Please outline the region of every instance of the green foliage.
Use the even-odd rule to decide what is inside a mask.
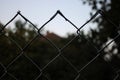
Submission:
[[[21,52],[21,48],[24,48],[26,44],[34,38],[38,34],[32,29],[34,28],[30,29],[31,25],[27,28],[25,27],[26,25],[25,23],[19,20],[20,21],[16,21],[15,26],[16,26],[14,30],[8,30],[6,28],[6,33],[0,37],[0,61],[3,65],[7,67],[10,62],[14,60],[17,56],[19,56],[19,57],[13,64],[8,67],[7,71],[13,75],[20,80],[32,80],[34,79],[41,73],[35,65],[36,64],[41,68],[42,68],[52,60],[58,54],[58,50],[52,46],[49,42],[41,37],[40,36],[33,41],[24,51],[25,52]],[[68,43],[73,37],[77,36],[62,52],[62,55],[59,57],[43,70],[43,77],[41,77],[38,79],[46,80],[45,77],[46,77],[50,80],[72,80],[78,75],[71,65],[67,63],[64,58],[65,57],[75,66],[80,70],[83,66],[95,56],[96,56],[96,52],[95,48],[90,45],[87,40],[88,39],[95,44],[95,43],[99,43],[93,41],[93,37],[95,40],[97,36],[96,33],[96,31],[92,31],[91,35],[93,36],[85,35],[82,31],[81,36],[78,36],[74,34],[69,35],[67,38],[60,38],[60,40],[51,40],[57,45],[61,47],[62,47]],[[82,71],[81,75],[79,79],[82,80],[86,79],[93,80],[100,80],[104,78],[106,76],[102,75],[105,74],[109,72],[108,66],[102,58],[100,57],[92,64],[83,71]],[[5,75],[7,79],[7,80],[11,78],[9,75]],[[22,54],[20,57],[19,55],[21,54]],[[33,62],[30,61],[32,60]],[[34,61],[34,65],[33,63]]]
[[[33,28],[33,26],[29,25],[29,27],[27,29],[25,23],[19,20],[15,22],[15,28],[13,29],[5,29],[5,33],[4,34],[0,36],[0,62],[6,67],[17,57],[18,57],[7,69],[8,73],[12,74],[13,75],[20,80],[32,80],[36,78],[41,72],[39,70],[35,65],[36,64],[41,68],[42,68],[47,64],[54,58],[59,54],[58,50],[50,44],[47,40],[40,36],[35,39],[25,50],[21,52],[21,48],[22,50],[36,35],[37,37],[37,33]],[[96,56],[96,52],[95,48],[91,47],[91,46],[86,39],[88,39],[89,38],[92,42],[92,37],[96,37],[96,32],[91,33],[94,34],[90,37],[82,32],[81,35],[81,37],[74,34],[69,35],[67,38],[64,38],[60,37],[59,40],[51,39],[56,45],[62,48],[65,45],[74,37],[76,36],[76,37],[66,48],[62,50],[62,55],[60,56],[48,66],[43,70],[43,75],[38,79],[47,80],[45,79],[46,77],[50,80],[73,80],[77,75],[76,71],[71,66],[64,58],[65,56],[76,68],[80,69],[89,61],[95,56]],[[94,65],[94,63],[84,71],[82,71],[82,73],[80,77],[80,79],[84,80],[84,76],[86,79],[90,77],[91,80],[99,80],[103,78],[98,78],[102,76],[100,75],[101,76],[98,75],[100,70],[104,71],[99,74],[103,74],[105,69],[107,70],[106,66],[107,66],[103,59],[101,58],[97,60],[96,60]],[[13,77],[10,77],[10,76],[6,74],[3,78],[7,80],[11,80],[9,79]],[[1,76],[3,72],[4,74],[4,70],[1,70]],[[93,77],[93,75],[95,75],[98,77]],[[1,66],[0,68],[2,69],[3,67]],[[91,68],[94,68],[94,71],[92,71],[93,69]],[[97,66],[97,68],[94,67]]]
[[[120,30],[116,29],[110,24],[105,21],[102,17],[98,17],[94,22],[98,22],[98,29],[96,30],[91,29],[89,33],[90,34],[85,35],[83,31],[79,36],[78,36],[74,34],[70,34],[67,38],[60,37],[59,40],[51,39],[59,48],[61,48],[66,45],[69,41],[75,37],[76,37],[70,44],[61,51],[62,55],[61,55],[54,60],[51,64],[46,67],[44,66],[47,64],[54,58],[59,54],[58,50],[45,39],[41,36],[39,34],[39,37],[35,38],[33,42],[27,47],[25,47],[32,39],[38,35],[36,29],[35,31],[32,25],[26,25],[26,23],[21,21],[21,20],[16,21],[14,29],[5,29],[3,34],[0,35],[0,63],[4,65],[6,67],[17,57],[19,58],[7,68],[8,73],[12,74],[13,75],[19,80],[33,80],[41,73],[37,67],[38,66],[43,69],[44,67],[43,74],[38,80],[47,80],[46,78],[48,78],[48,80],[73,80],[77,76],[77,72],[73,68],[65,59],[64,57],[65,57],[79,70],[94,57],[95,57],[97,52],[96,48],[99,49],[103,48],[104,44],[106,44],[110,38],[111,39],[112,39],[118,34],[114,33]],[[112,62],[108,62],[103,59],[104,55],[110,53],[103,50],[101,53],[103,54],[99,57],[87,67],[85,69],[81,71],[81,74],[78,80],[112,80],[115,76],[115,71],[113,71],[113,69],[120,68],[118,62],[119,61],[118,56],[113,56]],[[105,10],[108,15],[112,17],[113,21],[118,25],[119,25],[120,18],[119,13],[119,0],[111,0],[111,1],[110,5],[106,0],[83,0],[85,4],[86,3],[88,2],[90,6],[92,6],[93,11],[94,10],[98,10],[101,4],[101,8]],[[118,46],[119,39],[117,39],[114,44],[117,44],[117,48],[116,45],[112,52],[116,49],[118,50],[117,54],[118,54],[120,50],[119,44]],[[13,80],[13,78],[7,74],[3,77],[4,79],[2,80]],[[0,77],[4,72],[4,70],[1,64],[0,66]],[[1,25],[0,23],[0,27],[3,27],[2,23]],[[20,50],[24,48],[24,51]],[[115,66],[115,68],[111,68]]]
[[[99,16],[101,17],[97,17],[94,21],[95,22],[99,25],[98,26],[96,30],[91,30],[91,35],[93,36],[90,36],[91,40],[95,40],[96,41],[96,45],[100,47],[101,47],[106,43],[110,40],[108,39],[112,39],[117,36],[119,32],[120,20],[120,7],[119,3],[120,5],[120,0],[82,0],[84,4],[89,4],[90,7],[91,5],[91,13],[90,11],[91,16],[94,14],[91,14],[95,11],[100,10],[98,9],[103,9],[101,10],[105,11],[107,17],[109,17],[113,22],[114,23],[115,23],[117,27],[113,26],[113,25],[106,21],[105,17]],[[118,62],[120,61],[119,52],[120,54],[120,44],[119,46],[120,37],[118,37],[118,38],[114,40],[114,45],[112,45],[112,47],[110,51],[106,52],[105,53],[113,57],[111,57],[111,61],[110,63],[113,68],[115,72],[119,70],[120,68],[120,66]],[[116,54],[114,56],[114,50],[117,50]],[[112,76],[114,76],[113,73]],[[108,80],[110,80],[109,78]]]

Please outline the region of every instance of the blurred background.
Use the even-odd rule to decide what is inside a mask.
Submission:
[[[2,29],[5,24],[12,19],[15,14],[20,10],[22,15],[23,15],[37,26],[37,30],[31,23],[25,21],[21,16],[17,16],[14,20],[5,27],[5,29],[0,32],[0,80],[75,80],[78,75],[79,70],[80,71],[80,75],[77,80],[120,80],[119,74],[120,68],[120,45],[119,47],[120,39],[119,35],[120,29],[120,9],[119,11],[120,5],[120,1],[118,0],[61,0],[38,0],[34,1],[22,0],[18,1],[14,0],[8,1],[10,0],[1,0],[0,5],[0,29]],[[104,13],[99,14],[81,29],[78,35],[77,30],[79,30],[74,27],[61,16],[59,14],[51,21],[47,24],[38,32],[39,28],[47,21],[59,10],[63,13],[63,15],[73,23],[79,28],[95,14],[100,8]],[[100,56],[96,58],[93,62],[83,69],[82,68],[91,60],[96,57],[100,52]],[[62,55],[56,58],[56,57],[60,52]],[[109,44],[110,40],[113,42]],[[109,45],[105,47],[108,43]],[[41,69],[43,69],[41,73]]]

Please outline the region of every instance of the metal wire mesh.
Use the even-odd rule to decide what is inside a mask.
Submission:
[[[4,33],[6,26],[10,24],[17,16],[21,16],[26,22],[31,24],[36,30],[36,36],[32,39],[23,47],[13,39],[9,37],[5,36],[9,39],[13,41],[12,42],[16,45],[19,50],[20,48],[20,50],[17,56],[6,65],[8,66],[6,66],[1,63],[0,62],[0,66],[4,69],[0,71],[2,75],[0,76],[0,80],[7,80],[5,79],[6,75],[11,77],[12,79],[13,80],[21,80],[10,72],[8,70],[16,61],[22,57],[24,57],[33,64],[36,69],[37,69],[38,73],[33,80],[39,80],[43,75],[44,79],[41,79],[42,80],[51,80],[45,75],[44,74],[45,70],[46,72],[47,67],[48,67],[53,63],[60,57],[62,57],[62,59],[66,62],[68,63],[71,68],[72,69],[73,69],[76,75],[73,80],[79,80],[80,75],[81,77],[81,72],[85,70],[90,64],[94,63],[95,60],[102,55],[102,51],[118,38],[120,35],[119,33],[114,39],[113,39],[103,47],[100,49],[98,48],[92,43],[87,39],[86,39],[88,43],[91,47],[95,47],[93,48],[97,51],[95,57],[92,58],[92,59],[79,69],[65,56],[64,57],[63,52],[72,42],[73,41],[78,37],[81,38],[83,38],[81,34],[81,29],[91,21],[98,15],[100,14],[103,18],[107,20],[107,22],[111,24],[112,25],[117,28],[117,26],[108,18],[110,17],[107,17],[104,11],[100,10],[95,13],[87,22],[82,25],[83,26],[78,27],[68,19],[61,13],[62,12],[58,10],[50,19],[39,28],[35,27],[37,26],[35,25],[29,20],[24,16],[22,15],[20,11],[18,11],[16,15],[7,23],[3,26],[0,30],[1,35],[4,35]],[[75,36],[62,47],[60,49],[53,41],[46,37],[42,34],[40,32],[48,23],[54,19],[57,15],[60,15],[62,17],[73,26],[76,30],[77,35]],[[56,55],[46,64],[41,68],[32,58],[25,54],[24,55],[25,52],[32,43],[34,43],[37,38],[41,38],[40,37],[44,38],[51,46],[53,46],[56,51],[57,55]],[[119,77],[119,71],[120,71],[119,69],[116,73],[116,75],[114,79],[115,80]],[[31,73],[33,73],[32,71]]]

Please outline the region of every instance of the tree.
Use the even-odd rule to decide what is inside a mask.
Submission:
[[[101,41],[102,39],[103,42],[101,43],[103,43],[107,42],[108,38],[112,38],[112,39],[119,33],[115,33],[119,31],[120,19],[120,14],[119,16],[120,10],[119,12],[120,4],[119,6],[120,2],[119,0],[82,0],[84,4],[85,3],[88,3],[91,7],[92,8],[91,15],[92,13],[92,12],[96,11],[100,9],[103,9],[101,10],[105,11],[105,13],[110,17],[108,18],[112,18],[112,21],[117,25],[117,29],[115,26],[113,27],[114,26],[109,23],[105,21],[107,20],[105,19],[101,16],[97,18],[96,18],[94,22],[96,22],[98,25],[98,30],[97,34],[99,37]],[[117,45],[118,43],[119,45],[119,39],[118,39],[115,41]],[[118,46],[118,52],[120,49],[118,44]],[[100,35],[99,36],[98,34],[102,34]]]
[[[98,26],[97,29],[91,31],[91,35],[92,35],[91,39],[96,41],[99,41],[100,44],[96,43],[96,45],[101,46],[102,46],[111,39],[115,38],[119,33],[120,29],[119,30],[120,24],[120,7],[119,3],[120,5],[120,0],[82,0],[84,4],[89,4],[90,7],[91,5],[91,10],[90,14],[92,17],[93,13],[94,12],[100,9],[102,9],[106,14],[105,16],[109,17],[112,21],[114,24],[115,22],[116,27],[112,25],[108,22],[106,21],[105,17],[101,16],[96,18],[93,22],[98,24],[96,25]],[[120,51],[120,44],[119,46],[120,37],[118,37],[118,38],[114,40],[114,45],[112,45],[112,48],[106,52],[104,52],[110,56],[113,56],[111,57],[112,59],[110,63],[113,68],[116,73],[120,68],[119,62],[120,60],[119,56],[120,54],[119,55]],[[116,53],[114,52],[116,49]],[[98,39],[98,40],[94,40],[96,39]],[[115,53],[116,55],[113,54]]]
[[[50,80],[72,80],[76,77],[77,73],[71,66],[62,56],[66,57],[75,67],[79,70],[94,57],[95,57],[97,52],[95,48],[86,40],[88,40],[98,48],[102,48],[105,43],[108,42],[108,39],[113,39],[117,34],[113,33],[116,32],[114,27],[107,23],[102,17],[98,17],[94,22],[98,22],[98,30],[94,29],[96,30],[91,29],[90,34],[85,35],[83,31],[80,36],[74,35],[76,34],[71,34],[66,38],[61,37],[59,40],[51,40],[61,47],[63,47],[68,42],[76,36],[77,36],[65,49],[63,49],[62,53],[63,54],[58,57],[43,70],[43,76],[42,78],[46,77]],[[36,78],[40,73],[39,69],[34,65],[36,64],[41,68],[42,68],[54,58],[58,55],[58,50],[52,46],[51,45],[48,41],[39,35],[39,37],[34,40],[23,52],[25,53],[13,63],[7,70],[10,73],[20,80],[32,80]],[[7,66],[12,60],[18,56],[20,51],[21,51],[16,44],[17,43],[23,49],[27,43],[37,35],[36,31],[33,30],[32,25],[29,25],[27,29],[26,27],[26,23],[21,21],[22,20],[18,20],[15,24],[15,28],[13,29],[7,29],[6,33],[2,35],[0,35],[0,61],[3,65]],[[92,63],[82,71],[81,72],[81,76],[78,78],[81,80],[108,80],[112,80],[115,76],[115,71],[111,70],[115,63],[117,66],[113,69],[118,68],[118,64],[118,57],[111,61],[111,62],[113,66],[109,66],[110,64],[103,59],[104,54],[107,54],[110,52],[105,50],[101,53],[104,53],[100,56]],[[104,0],[104,2],[95,0],[84,0],[84,1],[89,3],[92,7],[93,10],[98,10],[99,5],[101,5],[101,8],[106,11],[107,14],[113,16],[111,13],[115,16],[119,14],[113,12],[109,13],[112,8],[107,7],[109,6],[119,2],[117,2],[112,0],[110,4],[108,6],[108,1]],[[116,49],[118,50],[117,55],[119,52],[119,47],[118,43],[119,39],[117,42],[116,39],[114,44],[118,44],[114,47],[110,49],[112,53]],[[119,20],[117,16],[114,20],[118,26],[118,24],[120,24],[115,21]],[[5,72],[2,70],[0,70],[1,72],[0,76]],[[41,77],[40,76],[40,80],[47,80],[45,79],[41,79]],[[0,66],[0,68],[4,68],[2,67]],[[8,75],[5,76],[9,77]],[[32,63],[35,62],[35,64]]]
[[[35,65],[36,64],[41,68],[42,68],[47,64],[54,58],[58,55],[58,50],[52,46],[51,45],[47,40],[42,37],[39,37],[34,40],[23,52],[25,54],[19,53],[21,52],[20,48],[16,45],[16,43],[23,49],[26,44],[33,38],[37,35],[35,31],[32,28],[31,30],[31,25],[27,28],[26,29],[26,24],[20,20],[19,20],[15,22],[15,28],[13,29],[7,29],[6,27],[6,32],[2,35],[0,37],[0,61],[5,67],[14,59],[19,55],[22,54],[12,65],[11,64],[7,70],[8,72],[9,73],[15,76],[17,79],[22,80],[28,80],[26,79],[32,80],[36,78],[40,73],[38,69]],[[67,38],[59,37],[57,40],[53,38],[51,40],[58,46],[62,47],[68,43],[69,41],[75,37],[76,37],[64,50],[63,48],[62,54],[61,56],[60,56],[54,61],[49,65],[47,66],[43,72],[43,77],[39,77],[44,79],[41,80],[47,80],[43,78],[45,78],[45,76],[50,80],[73,80],[76,76],[77,75],[75,70],[71,66],[62,56],[62,55],[68,59],[76,68],[80,70],[80,69],[94,57],[96,56],[96,52],[94,48],[89,44],[88,43],[87,39],[89,38],[92,41],[93,38],[89,37],[89,36],[84,34],[84,32],[82,32],[80,37],[75,34],[71,34],[66,37]],[[100,58],[97,59],[97,60],[83,71],[82,70],[81,75],[79,79],[83,80],[86,79],[95,80],[108,79],[108,77],[106,77],[103,75],[109,72],[107,72],[110,68],[106,67],[109,65]],[[12,78],[8,75],[5,75],[4,78],[8,79]],[[4,69],[0,71],[1,72],[0,76],[4,73]],[[95,37],[96,32],[93,32],[92,35],[93,36]],[[49,38],[50,36],[49,37],[45,36],[45,37]],[[30,61],[32,60],[33,62]],[[34,62],[35,64],[32,63]],[[94,72],[93,70],[94,68]]]

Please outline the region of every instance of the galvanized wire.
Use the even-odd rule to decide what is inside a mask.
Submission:
[[[37,27],[29,20],[24,16],[22,15],[20,11],[18,11],[16,15],[3,26],[0,31],[0,34],[3,35],[13,42],[20,50],[20,53],[19,51],[17,57],[14,58],[10,63],[5,66],[1,63],[0,64],[4,69],[4,73],[0,76],[0,80],[2,80],[6,74],[7,74],[15,80],[20,80],[12,74],[8,72],[8,68],[15,63],[15,61],[19,59],[22,56],[26,57],[26,59],[30,61],[36,68],[36,70],[37,68],[39,72],[39,76],[38,74],[37,77],[33,80],[37,80],[42,76],[46,77],[47,80],[49,80],[49,78],[48,78],[43,74],[45,70],[50,64],[54,63],[54,61],[60,57],[62,57],[73,69],[76,73],[77,75],[74,80],[78,80],[81,74],[81,72],[85,70],[87,66],[88,68],[89,66],[89,65],[95,61],[102,53],[101,52],[108,46],[117,39],[120,35],[119,33],[113,40],[112,40],[102,48],[100,49],[98,49],[92,42],[91,43],[89,39],[85,39],[88,41],[88,45],[91,45],[89,46],[94,47],[97,52],[95,53],[98,54],[94,57],[88,62],[80,69],[79,69],[68,59],[63,55],[63,50],[65,50],[72,42],[74,40],[78,37],[81,38],[83,38],[80,33],[82,28],[86,25],[91,21],[96,18],[96,16],[100,14],[106,21],[111,24],[118,29],[117,25],[113,23],[111,19],[107,16],[105,12],[101,10],[99,10],[86,22],[81,26],[79,27],[76,26],[73,22],[66,18],[60,10],[58,10],[52,17],[39,28]],[[76,29],[76,31],[77,35],[75,36],[67,43],[62,47],[60,48],[53,42],[48,38],[46,37],[42,34],[40,32],[45,26],[55,18],[58,14],[62,17]],[[22,48],[17,42],[18,41],[16,41],[10,37],[4,35],[3,31],[17,16],[21,16],[25,21],[29,23],[37,30],[36,33],[37,35],[31,40]],[[24,54],[25,52],[32,43],[34,43],[34,41],[38,38],[40,38],[41,37],[48,41],[50,45],[54,47],[57,51],[57,55],[53,58],[42,68],[31,59],[28,55]],[[114,79],[115,80],[119,77],[119,74],[120,70],[116,72],[116,75]]]

